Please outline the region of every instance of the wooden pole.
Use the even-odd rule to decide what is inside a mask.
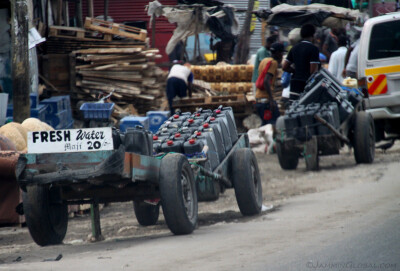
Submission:
[[[57,0],[57,9],[56,24],[58,25],[62,25],[62,15],[63,5],[62,0]]]
[[[250,25],[252,16],[252,12],[254,7],[254,0],[249,0],[248,3],[248,8],[246,12],[246,14],[245,21],[240,33],[235,58],[235,63],[238,64],[242,64],[246,63],[248,56],[249,52],[250,30]]]
[[[68,3],[67,1],[63,1],[63,18],[64,24],[65,26],[69,26],[69,10]]]
[[[13,91],[13,120],[16,122],[22,123],[25,119],[30,117],[30,99],[29,95],[30,91],[29,65],[28,44],[28,33],[29,29],[27,0],[16,0],[11,2],[11,12],[12,16],[11,23],[12,53],[12,69]]]
[[[104,0],[104,21],[107,21],[108,15],[108,0]]]
[[[155,23],[156,17],[154,13],[152,16],[152,22],[151,27],[152,31],[151,40],[151,44],[152,48],[156,48],[155,43],[155,39],[156,25],[156,21]]]
[[[87,4],[88,10],[88,16],[92,18],[94,17],[94,11],[93,0],[88,0]]]
[[[77,5],[76,8],[77,26],[79,27],[83,27],[83,19],[82,4],[82,0],[78,0],[79,1],[75,4]]]

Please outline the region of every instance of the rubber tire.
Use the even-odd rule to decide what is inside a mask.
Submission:
[[[245,216],[250,216],[259,214],[261,212],[262,204],[262,188],[260,175],[257,161],[255,156],[251,149],[245,148],[238,149],[233,153],[232,160],[232,179],[237,202],[241,213]]]
[[[166,222],[171,232],[177,235],[189,234],[193,232],[197,224],[198,216],[198,204],[196,186],[194,179],[193,172],[186,157],[179,153],[165,155],[161,162],[160,175],[160,186],[161,204]],[[182,183],[182,178],[184,176],[190,187],[190,193],[186,195],[187,200],[189,196],[192,203],[189,210],[186,209],[184,198]]]
[[[159,216],[159,212],[160,206],[159,204],[155,205],[149,204],[142,201],[141,202],[137,201],[133,201],[135,215],[137,220],[140,225],[145,226],[151,226],[156,224],[158,220]]]
[[[68,223],[68,207],[66,204],[58,203],[51,203],[50,196],[56,199],[59,198],[59,190],[55,189],[49,190],[48,186],[26,186],[27,192],[23,192],[23,205],[26,222],[30,233],[33,239],[38,245],[43,246],[61,244],[66,234]]]
[[[368,164],[374,162],[375,152],[375,133],[374,122],[372,116],[364,111],[356,112],[354,120],[354,136],[353,140],[354,150],[354,156],[357,163],[366,163]]]
[[[285,117],[281,116],[277,119],[276,126],[276,136],[279,137],[275,139],[276,149],[277,154],[279,163],[282,169],[287,170],[294,170],[298,167],[299,158],[297,154],[294,155],[292,154],[285,153],[283,147],[282,148],[283,143],[280,141],[285,139],[285,135],[281,133],[283,131],[285,127],[284,122],[284,118]]]

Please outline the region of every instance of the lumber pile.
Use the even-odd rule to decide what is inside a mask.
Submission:
[[[79,100],[97,100],[100,94],[107,94],[114,91],[111,100],[116,104],[113,117],[119,119],[130,113],[144,114],[150,110],[156,110],[160,109],[163,99],[166,77],[166,73],[156,66],[154,60],[158,57],[159,49],[127,48],[97,48],[93,49],[79,50],[75,52],[76,62],[75,70],[76,72],[76,90],[79,94]]]

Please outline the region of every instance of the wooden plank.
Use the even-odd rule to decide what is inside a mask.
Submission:
[[[90,49],[78,50],[77,54],[78,53],[83,54],[130,54],[143,51],[139,48],[110,48],[108,49]]]
[[[85,21],[85,28],[100,32],[105,33],[122,36],[127,38],[131,38],[136,40],[145,41],[147,37],[147,31],[143,29],[118,24],[93,18],[91,18],[87,17]]]

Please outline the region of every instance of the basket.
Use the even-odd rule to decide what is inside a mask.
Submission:
[[[89,120],[109,120],[111,116],[111,114],[114,108],[114,103],[83,103],[80,108],[80,109],[83,113],[84,119]]]

